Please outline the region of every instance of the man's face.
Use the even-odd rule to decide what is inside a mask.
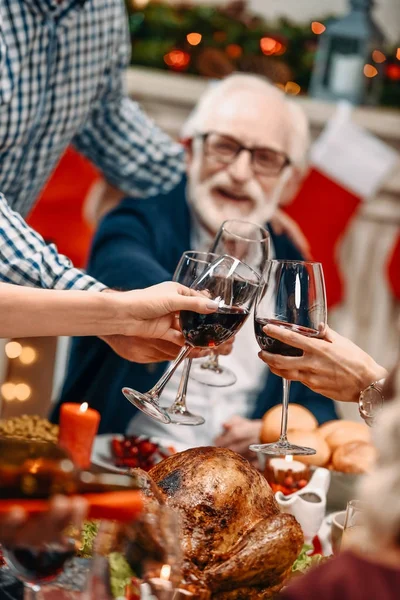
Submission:
[[[288,131],[282,99],[272,94],[270,101],[262,92],[248,91],[237,91],[218,104],[203,126],[202,133],[212,133],[206,140],[197,138],[193,142],[192,147],[188,154],[188,189],[189,201],[203,224],[214,234],[224,220],[239,218],[263,224],[271,218],[278,204],[282,186],[282,172],[265,172],[263,161],[268,162],[273,153],[261,152],[253,162],[249,152],[243,150],[230,162],[225,162],[219,159],[219,151],[223,152],[226,139],[226,152],[231,153],[236,141],[249,148],[268,148],[280,154],[281,163],[286,153]],[[232,147],[229,139],[221,136],[228,136],[234,140]]]

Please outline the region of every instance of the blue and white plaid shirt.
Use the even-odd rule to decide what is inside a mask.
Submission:
[[[182,148],[156,127],[135,102],[127,97],[123,84],[124,71],[129,60],[129,39],[123,0],[0,0],[0,190],[4,195],[0,194],[0,280],[13,283],[50,288],[100,289],[102,286],[73,267],[68,259],[58,254],[54,246],[47,246],[40,236],[31,231],[12,209],[23,215],[27,214],[67,146],[72,143],[103,172],[107,180],[130,195],[144,197],[170,189],[179,182],[184,168]]]

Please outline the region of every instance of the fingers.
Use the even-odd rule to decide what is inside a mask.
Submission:
[[[316,345],[322,341],[316,338],[310,338],[288,329],[284,327],[268,324],[263,329],[263,331],[272,337],[288,344],[293,347],[301,349],[305,351],[315,349]]]
[[[176,294],[173,294],[169,299],[169,305],[171,312],[183,310],[191,310],[203,314],[207,314],[215,312],[218,308],[218,303],[206,297],[202,294],[198,292],[180,284],[176,284]]]

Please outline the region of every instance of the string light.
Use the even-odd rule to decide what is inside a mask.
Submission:
[[[15,386],[15,391],[14,389],[15,397],[16,399],[22,402],[28,400],[31,395],[31,387],[28,385],[24,383],[20,383],[16,385]]]
[[[314,34],[319,35],[323,33],[326,29],[326,25],[325,27],[322,23],[315,21],[311,23],[311,29]]]
[[[300,85],[295,82],[289,81],[288,81],[285,86],[285,92],[288,94],[293,95],[297,95],[300,93],[301,89]]]
[[[273,38],[267,37],[263,37],[260,41],[260,47],[262,51],[265,55],[272,55],[280,53],[282,54],[286,49],[282,44]],[[284,48],[283,52],[280,51]]]
[[[364,67],[363,71],[365,76],[369,78],[371,78],[375,77],[378,73],[377,69],[372,65],[370,64],[366,64]]]
[[[164,61],[167,65],[173,69],[178,70],[183,70],[187,68],[190,62],[190,56],[188,53],[181,50],[172,50],[165,55],[164,56]]]
[[[21,353],[19,357],[20,362],[25,365],[29,365],[35,362],[37,358],[37,353],[35,349],[31,347],[27,346],[24,346]]]
[[[192,32],[192,33],[187,34],[186,38],[189,44],[193,46],[195,46],[199,45],[202,39],[202,35],[199,33]]]
[[[6,382],[1,385],[1,393],[3,398],[7,401],[11,401],[15,399],[15,384],[10,382]]]
[[[149,0],[134,0],[134,2],[133,3],[136,8],[141,9],[145,8],[149,2]]]
[[[372,54],[372,57],[373,61],[379,64],[384,62],[386,61],[386,57],[384,53],[378,50],[374,50]]]
[[[236,44],[229,44],[226,48],[226,52],[229,57],[233,59],[237,59],[238,58],[242,55],[243,51],[240,45]]]
[[[5,352],[6,356],[10,359],[14,359],[19,357],[22,351],[22,346],[19,342],[11,341],[12,342],[8,342],[5,346]]]

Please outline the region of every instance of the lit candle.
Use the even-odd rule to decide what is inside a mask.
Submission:
[[[156,578],[156,577],[149,579],[148,582],[150,585],[152,592],[158,600],[172,600],[174,590],[173,589],[172,583],[170,580],[171,566],[165,563],[161,568],[160,573],[160,577]]]
[[[286,495],[292,493],[306,485],[310,476],[310,471],[307,465],[293,459],[293,456],[289,455],[284,458],[273,458],[267,461],[264,474],[274,492],[279,491]]]
[[[61,405],[60,416],[59,444],[67,451],[75,464],[82,469],[89,468],[91,461],[91,456],[92,446],[99,427],[100,419],[100,413],[96,410],[89,408],[87,402],[80,405],[73,403],[65,403]]]

